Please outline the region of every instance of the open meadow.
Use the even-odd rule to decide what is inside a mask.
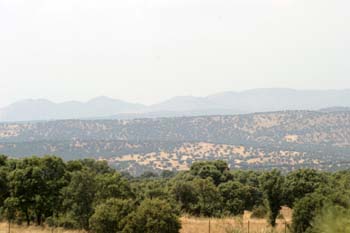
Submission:
[[[248,222],[244,222],[233,219],[211,219],[210,224],[210,233],[248,233]],[[191,218],[182,218],[182,226],[181,233],[209,233],[209,219]],[[30,226],[32,227],[20,226],[12,226],[10,232],[13,233],[87,233],[84,231],[74,230],[54,229],[42,227]],[[265,220],[255,219],[257,220],[251,220],[249,226],[249,233],[268,233],[272,232],[270,227],[267,225]],[[283,222],[280,222],[274,232],[277,233],[285,233],[285,226]],[[8,233],[8,223],[0,223],[0,233]]]
[[[58,229],[54,229],[43,227],[32,226],[28,227],[24,225],[23,226],[13,225],[12,224],[10,233],[86,233],[85,231],[79,230],[70,230]],[[8,224],[6,223],[0,223],[0,233],[9,233]]]
[[[224,219],[184,217],[181,218],[182,228],[180,233],[249,233],[272,233],[270,232],[278,233],[282,233],[289,232],[286,223],[290,224],[291,220],[289,211],[285,209],[286,215],[285,213],[286,220],[277,220],[277,226],[274,232],[268,224],[265,219],[250,219],[249,217],[250,213],[246,213],[243,218],[222,218]],[[73,230],[55,229],[42,227],[30,226],[32,227],[20,226],[11,226],[11,233],[86,233],[85,231]],[[8,223],[0,223],[0,233],[8,233]]]
[[[211,226],[210,233],[244,233],[248,232],[248,222],[238,222],[233,219],[216,219],[211,221]],[[209,219],[182,218],[182,226],[181,233],[209,233]],[[42,227],[30,226],[32,227],[20,226],[12,226],[10,232],[13,233],[87,233],[84,231],[74,230],[54,229]],[[266,221],[262,220],[253,220],[250,222],[249,231],[251,233],[268,233],[272,232],[270,227],[266,223]],[[277,227],[274,232],[277,233],[285,233],[285,227],[283,223],[280,223]],[[7,223],[0,223],[0,233],[8,233],[8,227]]]
[[[274,232],[265,219],[258,219],[250,218],[252,212],[246,211],[243,218],[235,217],[237,218],[221,218],[223,219],[205,218],[183,217],[181,219],[182,226],[181,233],[268,233],[272,232],[277,233],[282,233],[289,232],[288,227],[292,220],[292,210],[286,207],[282,207],[281,214],[283,217],[283,219],[278,219],[276,229],[275,227]]]
[[[280,233],[289,232],[288,228],[285,224],[285,221],[278,221],[278,224],[274,231],[267,225],[266,220],[260,219],[254,219],[247,221],[243,221],[240,219],[229,218],[223,219],[210,219],[210,228],[209,225],[209,219],[201,218],[182,218],[182,226],[181,233],[242,233],[271,233],[269,232]]]

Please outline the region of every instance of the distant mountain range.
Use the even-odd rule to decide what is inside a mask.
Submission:
[[[134,104],[106,97],[98,97],[84,103],[82,102],[73,101],[61,103],[55,103],[44,99],[32,100],[26,100],[15,103],[7,107],[0,109],[0,121],[32,121],[66,119],[93,118],[112,115],[127,112],[139,112],[143,110],[145,106],[138,104]]]
[[[210,115],[225,115],[288,110],[317,110],[321,109],[326,112],[331,111],[350,111],[350,90],[304,90],[282,89],[255,89],[242,92],[226,92],[204,97],[197,97],[189,96],[175,97],[164,102],[148,106],[140,104],[131,103],[106,97],[101,97],[95,98],[87,102],[81,102],[73,101],[61,103],[55,103],[44,99],[34,100],[26,100],[15,103],[4,108],[0,109],[0,121],[35,121],[48,120],[71,119],[121,119],[144,118],[189,116]]]

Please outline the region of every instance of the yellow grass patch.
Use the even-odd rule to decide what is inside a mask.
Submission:
[[[265,219],[251,219],[251,212],[245,211],[243,217],[217,218],[209,218],[183,217],[181,219],[182,228],[180,233],[209,233],[209,227],[210,229],[210,233],[248,233],[248,228],[250,233],[282,233],[289,232],[286,224],[291,224],[292,220],[292,210],[287,207],[282,207],[281,212],[284,219],[277,219],[277,226],[273,231]],[[53,229],[45,227],[29,226],[31,227],[13,225],[11,228],[11,233],[86,233],[85,231],[57,229]],[[0,223],[0,233],[8,233],[8,223]]]
[[[181,218],[182,226],[181,233],[209,233],[209,228],[211,233],[237,233],[235,232],[244,233],[248,233],[248,228],[250,233],[267,233],[271,232],[271,228],[264,219],[251,219],[247,220],[240,218],[211,219],[207,218],[190,218],[185,217]],[[285,220],[277,220],[278,224],[275,229],[274,233],[283,233],[287,230],[288,231]]]
[[[297,135],[286,135],[284,138],[285,141],[290,142],[297,142],[299,138],[299,136]]]
[[[31,227],[23,226],[19,226],[13,225],[12,224],[10,233],[85,233],[85,231],[72,230],[56,229],[52,229],[44,227],[30,226]],[[0,223],[0,233],[8,233],[8,224],[6,223]]]

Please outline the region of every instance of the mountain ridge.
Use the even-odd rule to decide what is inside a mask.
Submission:
[[[338,90],[301,90],[278,88],[265,88],[263,89],[254,89],[240,92],[228,91],[202,97],[190,96],[177,96],[156,104],[146,106],[142,104],[128,102],[103,96],[97,97],[85,102],[73,101],[68,101],[60,103],[56,103],[45,99],[31,99],[20,101],[0,109],[0,121],[6,122],[13,121],[29,121],[75,119],[93,119],[106,118],[115,119],[151,117],[168,117],[187,116],[241,114],[259,112],[265,112],[289,110],[308,110],[331,109],[338,105],[344,108],[350,107],[350,89]]]

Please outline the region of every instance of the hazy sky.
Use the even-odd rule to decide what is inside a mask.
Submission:
[[[304,89],[319,89],[350,88],[350,0],[58,0],[0,0],[0,106],[25,98],[47,98],[55,101],[76,100],[86,100],[95,96],[104,95],[131,101],[145,103],[154,103],[175,95],[196,95],[200,96],[228,90],[240,90],[263,87],[286,87]]]

